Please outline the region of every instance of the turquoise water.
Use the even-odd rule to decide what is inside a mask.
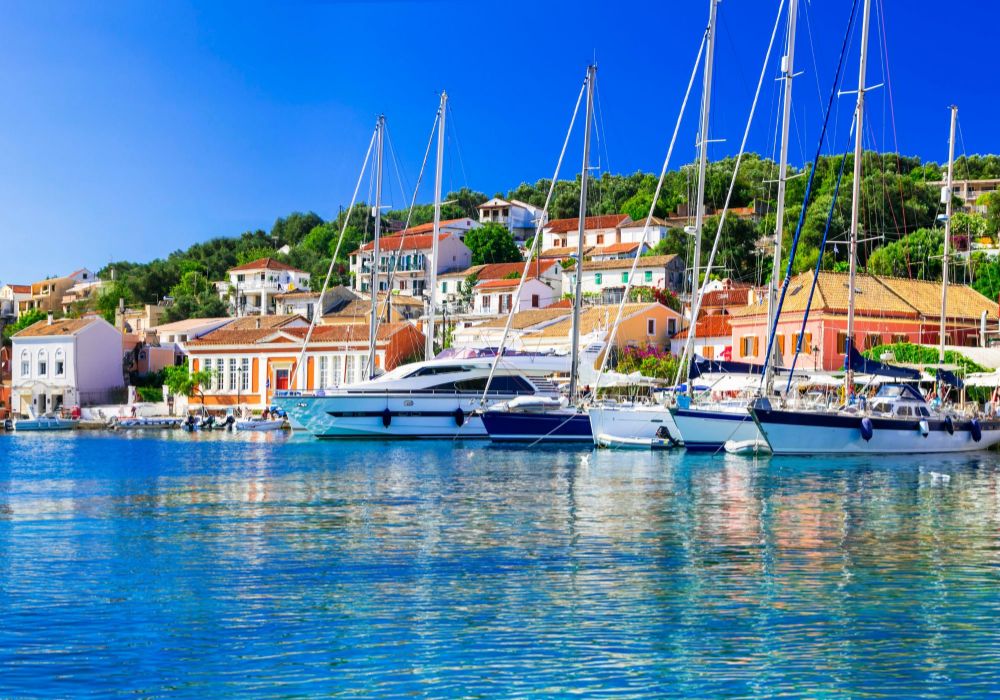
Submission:
[[[697,696],[979,696],[1000,692],[1000,482],[997,455],[864,460],[749,459],[662,453],[531,450],[464,444],[332,444],[282,436],[204,436],[176,433],[165,437],[88,434],[0,435],[0,697],[96,695],[267,696],[554,696],[586,693],[632,697]]]

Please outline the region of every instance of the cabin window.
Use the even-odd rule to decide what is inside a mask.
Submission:
[[[30,357],[28,351],[22,351],[21,360],[21,373],[20,371],[22,377],[28,377],[30,374]]]
[[[647,283],[651,283],[653,280],[653,272],[650,270],[646,270],[644,273],[644,281]]]
[[[647,320],[647,335],[654,336],[656,333],[656,320],[651,318]]]
[[[601,285],[602,283],[602,273],[595,273],[595,284],[597,285]]]

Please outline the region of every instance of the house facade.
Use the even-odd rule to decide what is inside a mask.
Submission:
[[[613,303],[621,298],[632,274],[633,259],[612,259],[610,260],[585,260],[582,266],[581,291],[585,295],[596,295],[606,303]],[[635,275],[631,280],[633,286],[649,287],[675,292],[681,291],[684,279],[684,262],[676,255],[641,257],[635,270]],[[563,289],[570,293],[575,290],[576,280],[576,265],[563,270]]]
[[[473,289],[473,313],[480,315],[509,314],[512,308],[518,311],[543,308],[550,305],[558,299],[556,291],[549,285],[536,278],[528,278],[518,293],[519,279],[496,279],[479,281]]]
[[[27,416],[29,409],[39,414],[75,405],[82,406],[115,402],[124,390],[123,357],[123,334],[102,318],[66,319],[54,320],[50,317],[22,330],[12,337],[12,367],[11,402],[13,413]]]
[[[439,306],[452,313],[466,313],[472,311],[475,305],[473,299],[475,286],[485,281],[519,279],[523,273],[525,264],[521,261],[512,263],[499,263],[473,266],[459,271],[444,274],[438,277],[437,301]],[[556,259],[535,259],[529,268],[529,277],[540,280],[551,288],[554,298],[558,298],[562,292],[562,278],[561,269]],[[464,288],[471,283],[468,291]]]
[[[235,316],[261,315],[269,315],[281,313],[275,299],[279,294],[301,290],[309,290],[311,274],[269,257],[267,257],[229,269],[227,272],[228,280],[215,284],[222,299],[229,302]]]
[[[31,284],[31,293],[28,298],[20,302],[19,314],[29,310],[39,310],[50,313],[58,313],[62,311],[62,303],[63,297],[68,290],[77,283],[76,279],[67,276],[42,280]]]
[[[618,230],[621,225],[630,223],[631,219],[626,214],[613,214],[586,217],[584,223],[584,247],[598,247],[619,242]],[[578,247],[579,229],[579,218],[568,218],[554,220],[545,225],[542,232],[542,246],[543,250],[566,247],[574,250]]]
[[[847,274],[821,271],[804,332],[801,323],[814,277],[812,272],[792,277],[778,322],[775,343],[785,365],[791,365],[801,335],[802,351],[796,364],[803,369],[834,371],[843,369],[847,343]],[[854,344],[860,352],[880,344],[904,342],[935,345],[939,342],[940,284],[935,282],[865,275],[856,278]],[[946,345],[973,346],[980,344],[980,331],[983,324],[996,328],[998,321],[998,304],[968,286],[954,284],[949,287],[946,314]],[[731,312],[727,317],[732,327],[731,360],[761,364],[766,353],[768,331],[766,302],[751,299],[751,303],[741,310]]]
[[[424,296],[433,264],[438,275],[468,268],[471,261],[471,252],[456,232],[439,233],[437,262],[433,261],[433,234],[395,234],[381,238],[377,274],[377,292],[391,292],[415,297]],[[353,277],[355,290],[366,294],[370,292],[374,243],[370,242],[350,254],[350,269]]]
[[[521,242],[534,236],[539,222],[544,223],[547,219],[542,209],[518,200],[505,200],[497,196],[478,206],[480,223],[493,223],[505,226],[511,233],[515,240]]]
[[[218,410],[239,406],[261,409],[270,405],[275,392],[281,390],[320,390],[360,381],[365,378],[369,352],[368,324],[316,325],[301,364],[299,357],[308,328],[303,325],[287,326],[282,328],[233,330],[223,328],[188,343],[192,371],[211,370],[211,381],[190,399],[190,404]],[[376,367],[388,371],[423,352],[424,337],[411,323],[390,323],[380,324],[376,346]]]

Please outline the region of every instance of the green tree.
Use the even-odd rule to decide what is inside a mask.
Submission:
[[[126,307],[136,301],[130,286],[125,281],[117,280],[104,287],[96,300],[96,309],[103,318],[110,323],[114,325],[116,311],[120,305],[120,300],[124,300]]]
[[[39,309],[32,309],[23,312],[15,322],[4,327],[3,330],[3,337],[4,341],[8,341],[16,333],[42,320],[46,319],[47,313]]]
[[[465,235],[465,244],[470,250],[472,254],[471,265],[511,262],[519,262],[523,259],[511,233],[505,226],[495,223],[486,223],[480,227],[469,230]]]
[[[172,394],[190,397],[198,393],[204,404],[203,387],[211,383],[212,375],[212,370],[201,370],[191,373],[188,361],[181,365],[168,367],[164,369],[163,385],[167,386]]]
[[[315,227],[324,223],[322,218],[311,211],[307,213],[294,212],[285,217],[276,220],[270,232],[271,244],[274,248],[279,248],[285,245],[293,246],[298,245]]]
[[[243,265],[264,258],[274,258],[278,257],[276,249],[264,246],[255,246],[241,250],[237,255],[237,265]]]

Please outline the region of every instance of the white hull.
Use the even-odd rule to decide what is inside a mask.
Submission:
[[[365,438],[370,439],[487,439],[488,435],[479,417],[471,414],[480,407],[480,395],[427,395],[399,394],[367,395],[354,393],[333,395],[285,397],[274,402],[288,413],[290,423],[320,438],[331,439]],[[386,409],[389,413],[389,426],[383,424]],[[514,397],[498,397],[499,401]]]
[[[942,431],[933,432],[924,437],[916,427],[910,430],[876,430],[870,441],[865,441],[857,429],[776,425],[764,427],[765,435],[775,455],[844,454],[913,454],[980,451],[1000,444],[1000,430],[984,430],[980,441],[975,443],[968,431],[957,431],[952,435]]]
[[[718,451],[729,441],[739,442],[757,440],[764,440],[748,410],[726,410],[714,409],[710,406],[701,406],[688,409],[678,409],[673,412],[673,419],[685,447],[690,450]]]
[[[745,456],[754,456],[762,454],[771,454],[772,450],[766,441],[762,439],[757,439],[746,441],[727,441],[724,446],[725,451],[730,454]]]
[[[666,446],[670,441],[657,435],[660,428],[665,428],[671,438],[679,442],[680,436],[669,410],[663,406],[653,405],[644,405],[626,406],[593,406],[587,410],[595,443],[599,446],[638,447],[652,448]]]
[[[23,432],[28,431],[46,431],[71,430],[77,428],[77,421],[72,419],[50,418],[37,418],[33,419],[20,419],[14,421],[14,430]]]
[[[178,418],[127,418],[125,419],[120,419],[115,423],[115,427],[122,429],[169,429],[179,427],[182,421]]]
[[[236,421],[235,426],[237,430],[242,432],[259,431],[273,431],[280,430],[286,422],[282,419],[278,420],[260,420]]]

